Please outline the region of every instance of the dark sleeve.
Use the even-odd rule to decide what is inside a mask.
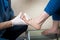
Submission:
[[[8,0],[9,4],[9,8],[10,12],[9,10],[10,15],[11,19],[10,17],[11,20],[14,16],[14,12],[11,7],[11,0]]]
[[[53,0],[49,1],[49,2],[44,10],[46,12],[48,12],[46,13],[50,15],[50,16],[55,14],[56,9],[57,11],[58,6],[57,1]]]

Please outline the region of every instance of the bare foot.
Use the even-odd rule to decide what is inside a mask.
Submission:
[[[25,23],[32,26],[37,29],[40,29],[40,26],[38,22],[37,21],[39,20],[33,19],[29,19],[27,20],[25,15],[23,14],[22,13],[21,19],[24,20]]]
[[[55,34],[60,34],[60,30],[59,29],[55,30],[51,29],[48,29],[42,32],[43,35]]]

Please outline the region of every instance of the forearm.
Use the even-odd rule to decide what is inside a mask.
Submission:
[[[8,21],[0,23],[0,30],[3,29],[8,28],[12,26],[12,22],[11,21]]]

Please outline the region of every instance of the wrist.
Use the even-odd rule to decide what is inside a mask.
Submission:
[[[11,25],[9,26],[13,26],[12,21],[8,21],[8,23]]]

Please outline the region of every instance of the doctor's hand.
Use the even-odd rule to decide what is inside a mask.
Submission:
[[[24,22],[25,21],[20,18],[23,13],[27,20],[28,19],[29,19],[26,13],[21,12],[17,15],[19,16],[17,16],[13,19],[11,21],[13,26],[16,25],[28,25]]]

